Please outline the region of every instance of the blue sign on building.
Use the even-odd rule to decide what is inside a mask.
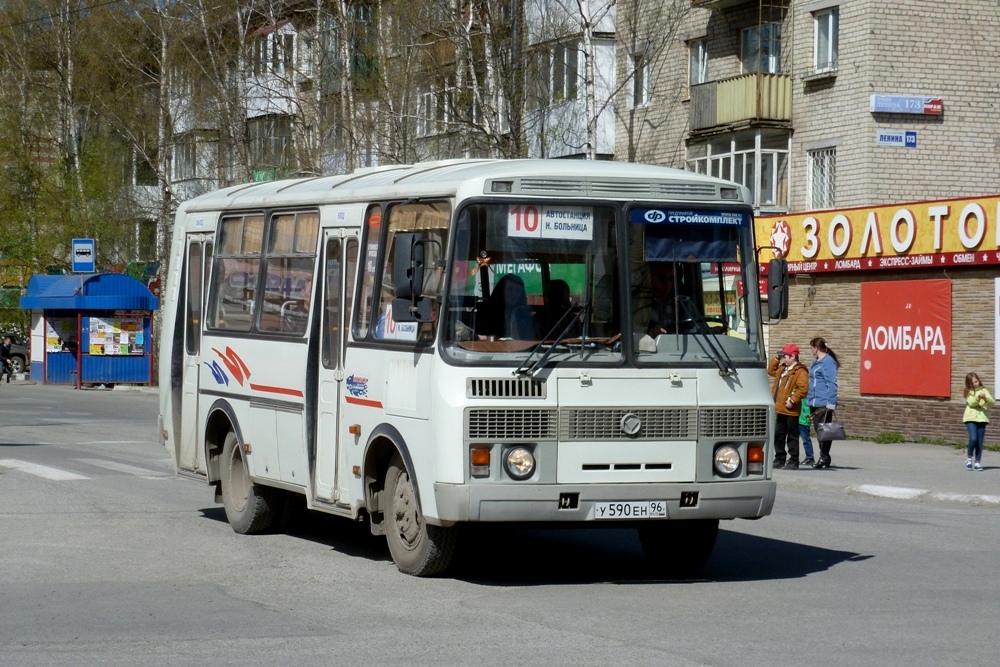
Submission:
[[[939,97],[895,95],[886,95],[872,94],[870,98],[870,112],[877,113],[910,114],[929,115],[943,115],[943,99]]]
[[[876,145],[881,146],[886,146],[912,148],[917,147],[917,131],[878,130],[876,136]]]
[[[95,273],[96,250],[95,241],[92,239],[72,239],[72,271],[75,273]]]

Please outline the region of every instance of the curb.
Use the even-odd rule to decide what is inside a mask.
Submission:
[[[943,492],[935,492],[925,489],[864,484],[863,485],[846,487],[847,493],[857,493],[877,497],[906,500],[917,500],[926,499],[975,505],[1000,505],[1000,496],[976,494],[963,494]]]

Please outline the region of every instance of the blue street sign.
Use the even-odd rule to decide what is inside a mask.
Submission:
[[[96,248],[94,239],[72,239],[72,271],[75,273],[95,273]]]
[[[881,146],[886,146],[912,148],[917,147],[917,131],[911,131],[883,130],[878,130],[876,136],[876,145]]]

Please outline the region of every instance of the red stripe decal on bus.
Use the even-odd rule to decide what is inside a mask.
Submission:
[[[369,407],[380,408],[384,407],[380,401],[358,398],[350,396],[346,396],[345,401],[349,403]]]
[[[303,397],[303,392],[299,390],[279,387],[275,387],[250,383],[250,388],[258,391],[289,395],[299,397]]]

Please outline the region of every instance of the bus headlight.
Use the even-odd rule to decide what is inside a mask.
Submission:
[[[535,459],[531,450],[526,447],[520,446],[511,448],[507,451],[504,457],[504,467],[508,475],[515,480],[523,480],[531,477],[535,469]]]
[[[723,476],[731,476],[739,470],[741,463],[740,455],[737,449],[730,445],[724,445],[717,448],[714,455],[714,466],[717,472]]]

